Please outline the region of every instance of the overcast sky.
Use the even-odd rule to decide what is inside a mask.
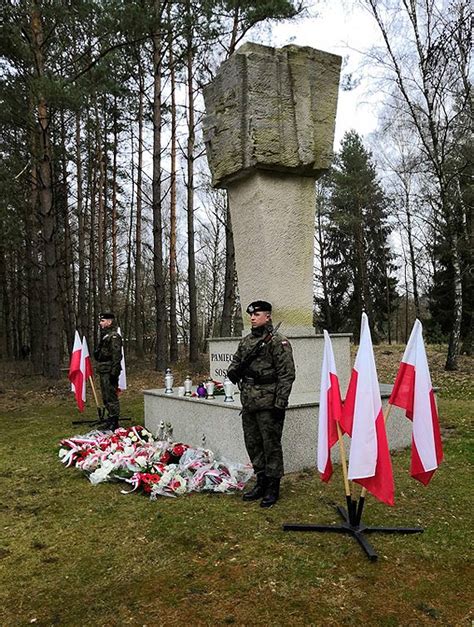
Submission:
[[[350,72],[361,82],[358,87],[348,92],[339,91],[339,96],[336,123],[335,144],[336,150],[345,131],[354,128],[361,136],[365,136],[375,129],[377,122],[375,107],[376,96],[369,94],[371,84],[368,67],[362,68],[363,55],[372,45],[381,43],[380,35],[374,20],[365,9],[361,8],[355,0],[311,0],[306,3],[313,6],[310,10],[312,17],[273,24],[270,45],[280,47],[290,43],[312,47],[343,56],[343,74]],[[259,41],[255,35],[248,38],[254,41]]]

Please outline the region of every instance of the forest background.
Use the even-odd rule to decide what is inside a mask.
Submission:
[[[211,80],[220,64],[247,37],[264,44],[274,20],[299,20],[308,10],[302,2],[286,0],[251,2],[243,0],[79,0],[72,2],[32,0],[2,2],[4,21],[1,27],[0,190],[0,359],[30,359],[37,373],[58,379],[77,330],[94,340],[99,312],[110,308],[117,313],[130,357],[149,359],[161,370],[185,355],[195,365],[206,348],[206,337],[240,335],[242,326],[230,215],[225,191],[212,189],[201,132],[203,114],[202,87]],[[468,0],[361,0],[359,4],[370,13],[383,43],[370,49],[366,59],[382,101],[377,130],[368,141],[352,130],[345,133],[329,173],[319,180],[315,222],[314,321],[316,330],[351,331],[357,340],[361,310],[368,311],[375,341],[406,342],[415,316],[423,321],[428,342],[448,342],[445,369],[456,370],[459,352],[472,355],[473,264],[472,190],[472,12]],[[341,90],[353,90],[358,78],[343,69]]]

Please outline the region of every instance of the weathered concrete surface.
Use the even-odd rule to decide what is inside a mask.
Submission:
[[[206,115],[204,122],[204,137],[214,187],[227,187],[230,182],[256,168],[296,174],[316,178],[329,167],[332,153],[341,57],[311,48],[291,45],[278,49],[247,42],[222,64],[213,82],[204,88]]]
[[[316,203],[315,180],[331,163],[341,57],[307,47],[289,46],[279,49],[248,43],[240,47],[221,67],[212,83],[205,88],[206,115],[204,125],[205,143],[214,186],[227,188],[232,221],[240,299],[244,307],[255,299],[265,299],[272,303],[274,320],[283,322],[284,333],[289,336],[313,334],[313,295],[314,219]]]
[[[313,321],[313,269],[314,247],[314,218],[316,202],[315,186],[313,178],[290,175],[277,175],[273,173],[258,170],[253,174],[235,181],[228,187],[229,203],[232,219],[236,265],[239,284],[240,299],[244,306],[257,299],[263,299],[272,303],[274,320],[282,323],[283,334],[314,334]],[[248,328],[248,317],[244,314],[244,324]]]

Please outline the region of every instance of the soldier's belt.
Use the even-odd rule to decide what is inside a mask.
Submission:
[[[250,385],[267,384],[277,383],[277,378],[273,375],[261,376],[263,377],[253,376],[255,377],[245,376],[243,378],[243,383]]]

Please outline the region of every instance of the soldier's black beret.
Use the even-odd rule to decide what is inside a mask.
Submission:
[[[99,318],[102,319],[109,319],[114,320],[115,318],[115,314],[109,311],[107,311],[99,314]]]
[[[250,314],[258,312],[267,312],[271,313],[272,309],[272,305],[269,302],[261,300],[257,300],[249,304],[246,310],[247,313]]]

